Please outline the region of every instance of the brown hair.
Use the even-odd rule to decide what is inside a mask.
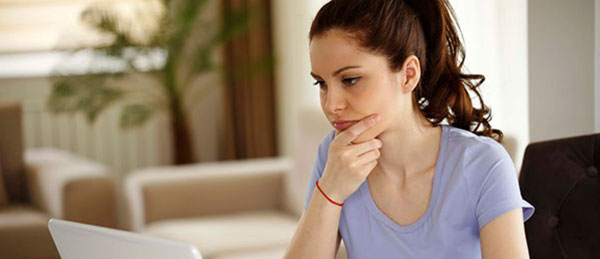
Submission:
[[[419,59],[422,73],[421,80],[413,92],[413,105],[436,127],[446,118],[450,125],[470,131],[478,135],[487,136],[501,142],[504,134],[498,129],[494,129],[490,126],[491,114],[490,108],[486,106],[477,88],[484,82],[485,76],[478,74],[468,74],[462,72],[465,56],[465,52],[455,25],[455,14],[447,0],[332,0],[321,8],[314,19],[309,34],[310,40],[332,29],[340,30],[355,39],[361,47],[387,57],[391,71],[399,71],[407,56],[414,55]],[[480,109],[473,107],[467,88],[475,93],[481,105]],[[477,131],[482,124],[482,131]]]

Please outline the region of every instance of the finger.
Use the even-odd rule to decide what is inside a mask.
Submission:
[[[371,140],[370,140],[357,144],[352,145],[348,146],[351,148],[349,151],[351,155],[359,156],[367,152],[372,150],[381,148],[382,146],[382,141],[376,138]]]
[[[355,160],[356,165],[361,166],[362,166],[376,160],[380,157],[380,151],[377,149],[375,149],[365,153],[357,158],[356,162]]]
[[[346,145],[350,144],[354,140],[362,133],[370,128],[375,125],[378,120],[379,120],[380,116],[376,114],[374,114],[364,118],[350,127],[341,132],[337,137],[338,141],[343,144]]]
[[[363,166],[368,172],[369,175],[376,166],[377,166],[378,160],[372,160],[374,161],[369,162]]]

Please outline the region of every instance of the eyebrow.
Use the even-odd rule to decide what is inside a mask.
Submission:
[[[355,68],[359,68],[362,66],[345,66],[335,71],[332,75],[333,76],[335,76],[340,73],[344,71],[345,70]],[[317,75],[312,72],[311,71],[311,76],[319,78],[321,77]]]

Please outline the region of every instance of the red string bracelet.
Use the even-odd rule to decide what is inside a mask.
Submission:
[[[328,201],[336,205],[341,207],[342,205],[343,207],[343,203],[338,203],[329,198],[323,191],[320,187],[318,183],[318,179],[316,182],[316,185],[318,189]]]

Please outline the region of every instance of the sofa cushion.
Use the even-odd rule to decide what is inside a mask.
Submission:
[[[283,245],[277,247],[257,249],[258,250],[239,251],[227,253],[220,254],[210,258],[217,259],[256,259],[283,258],[287,248],[287,245]]]
[[[287,250],[287,246],[279,246],[281,247],[276,247],[268,249],[263,249],[255,251],[248,251],[227,253],[216,257],[213,259],[254,259],[277,258],[282,258]],[[347,259],[347,253],[343,242],[342,242],[335,258],[338,259]]]
[[[24,148],[22,128],[22,112],[20,102],[0,102],[0,162],[4,179],[6,191],[8,198],[11,202],[19,202],[26,201],[25,179],[24,172]]]
[[[44,213],[38,210],[28,206],[22,205],[11,205],[0,209],[0,231],[10,228],[18,228],[23,226],[44,224],[46,226],[50,218]]]
[[[286,250],[280,248],[286,248],[293,236],[298,219],[294,217],[275,210],[267,210],[265,211],[255,211],[224,215],[198,218],[157,221],[146,226],[142,233],[186,242],[196,245],[204,258],[216,258],[236,253],[260,253],[264,252],[270,254],[272,250],[276,258],[281,258]]]
[[[0,209],[0,258],[22,258],[26,259],[33,258],[60,258],[47,227],[49,217],[43,213],[30,207],[10,205]]]

